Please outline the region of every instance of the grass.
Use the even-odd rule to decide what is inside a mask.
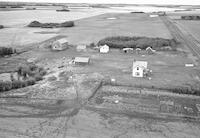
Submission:
[[[127,13],[129,14],[117,13],[108,13],[110,14],[105,14],[98,16],[85,19],[79,20],[76,21],[76,27],[64,29],[64,27],[59,34],[66,35],[68,36],[69,43],[78,44],[84,43],[88,44],[92,42],[96,43],[100,40],[106,37],[113,36],[138,36],[155,37],[159,37],[169,39],[173,38],[172,37],[170,33],[163,23],[159,18],[150,18],[148,15],[144,14],[135,14]],[[114,20],[109,20],[106,18],[110,18],[112,17],[117,18]]]
[[[191,21],[181,20],[176,21],[181,24],[182,26],[183,24],[183,26],[186,30],[187,31],[191,34],[199,41],[200,41],[200,29],[199,25],[200,27],[200,22],[198,21]]]

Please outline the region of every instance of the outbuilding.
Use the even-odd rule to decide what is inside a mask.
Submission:
[[[153,14],[149,15],[149,17],[154,18],[154,17],[158,17],[158,15],[156,14]]]
[[[79,65],[85,65],[89,64],[90,60],[90,58],[88,57],[75,57],[74,62],[74,64]]]
[[[157,51],[151,48],[152,47],[147,47],[146,49],[146,53],[149,54],[153,54]]]
[[[141,50],[140,48],[136,48],[135,50],[136,54],[140,54]]]
[[[133,48],[124,48],[122,49],[124,53],[132,53],[133,52]]]
[[[77,51],[80,52],[86,52],[87,51],[86,47],[87,49],[86,45],[80,44],[82,45],[78,45],[76,48]]]
[[[134,77],[144,77],[145,74],[147,70],[147,61],[135,61],[133,62],[132,75]]]
[[[52,43],[52,50],[56,50],[60,51],[68,48],[68,40],[66,38],[62,38],[62,39],[57,40]]]
[[[109,51],[109,46],[105,44],[106,45],[100,46],[100,53],[108,53]]]

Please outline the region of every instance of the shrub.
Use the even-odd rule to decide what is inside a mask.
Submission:
[[[43,78],[40,74],[36,74],[34,77],[35,79],[35,81],[39,81],[43,80]]]
[[[39,27],[46,28],[61,27],[73,27],[74,26],[74,22],[72,21],[68,21],[61,23],[41,23],[37,21],[33,21],[27,26],[30,27]]]
[[[15,89],[22,88],[22,84],[21,81],[17,80],[15,81],[13,81],[12,84],[12,89]]]
[[[12,82],[11,81],[7,81],[5,82],[0,82],[0,92],[7,91],[12,89]]]
[[[27,80],[27,85],[29,86],[30,85],[34,85],[36,81],[35,80],[34,78],[31,78]]]
[[[95,43],[91,43],[90,42],[89,47],[95,47]]]
[[[5,47],[0,47],[0,56],[10,55],[14,53],[14,49]]]
[[[68,21],[61,23],[60,26],[63,27],[73,27],[74,26],[74,22],[72,21]]]
[[[0,29],[3,29],[5,27],[2,25],[0,25]]]

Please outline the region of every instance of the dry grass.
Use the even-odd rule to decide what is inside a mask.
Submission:
[[[159,18],[151,18],[147,15],[143,14],[132,14],[128,13],[124,14],[114,13],[109,13],[111,14],[106,14],[90,18],[79,20],[75,22],[76,26],[75,28],[62,29],[61,32],[62,35],[67,35],[70,42],[74,44],[86,43],[97,42],[102,39],[108,36],[120,36],[118,35],[125,36],[138,36],[157,37],[161,37],[170,39],[171,37],[170,33],[169,32],[163,23]],[[112,18],[110,17],[114,17],[117,19],[113,20],[109,20],[106,18]]]

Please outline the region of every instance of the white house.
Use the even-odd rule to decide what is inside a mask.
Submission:
[[[68,48],[68,40],[66,38],[62,38],[62,39],[57,40],[52,43],[52,50],[56,50],[60,51],[65,49]]]
[[[134,77],[144,77],[144,75],[147,69],[147,62],[145,61],[135,61],[133,62],[132,75]]]
[[[100,53],[108,53],[109,51],[109,46],[105,44],[106,45],[100,46]]]
[[[87,51],[86,47],[87,49],[86,45],[80,44],[82,45],[78,45],[76,48],[77,51],[80,52],[86,52]]]

